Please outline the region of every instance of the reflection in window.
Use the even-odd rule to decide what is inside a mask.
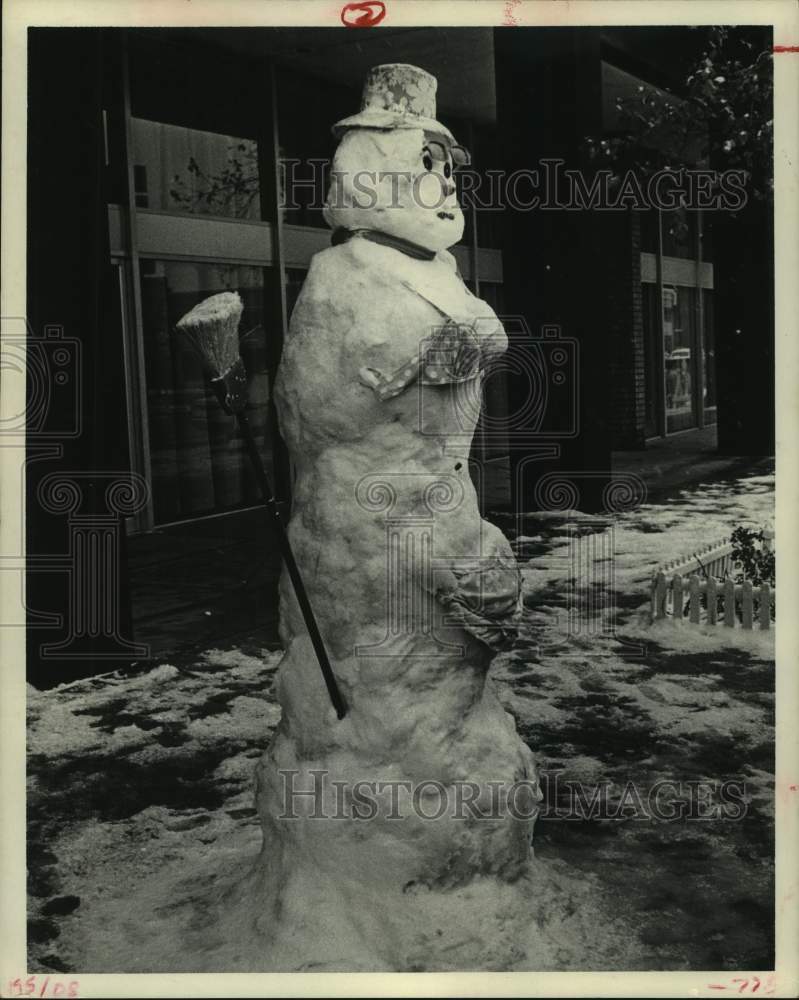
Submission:
[[[138,163],[134,165],[134,196],[136,208],[149,208],[147,169],[144,164]]]
[[[657,209],[651,208],[635,213],[640,220],[640,229],[641,251],[656,254],[659,249],[659,235],[658,231],[659,221],[659,214]]]
[[[292,268],[285,269],[286,308],[287,318],[290,319],[300,293],[307,274],[306,269]]]
[[[248,376],[248,416],[270,477],[272,462],[268,415],[269,392],[264,331],[262,325],[264,273],[260,268],[183,262],[142,261],[141,283],[148,417],[155,523],[163,523],[255,504],[259,497],[234,417],[224,414],[190,345],[174,332],[175,324],[191,308],[210,295],[227,290],[238,290],[245,306],[239,329],[241,354]]]
[[[280,69],[277,74],[279,150],[282,203],[285,223],[328,229],[322,213],[329,180],[329,169],[337,144],[330,129],[333,123],[353,113],[360,103],[360,83],[351,87],[331,80],[321,81],[302,72]],[[332,55],[326,51],[317,55],[320,65]],[[303,107],[303,115],[297,115],[296,108]]]
[[[702,361],[703,383],[703,403],[705,410],[705,423],[712,423],[716,421],[716,373],[715,340],[713,308],[713,293],[706,289],[702,291],[703,301],[703,340]]]
[[[664,256],[686,259],[694,259],[696,255],[695,246],[696,224],[696,213],[681,208],[671,211],[662,211],[661,217],[663,248]]]
[[[644,345],[645,383],[645,436],[652,437],[661,433],[661,419],[662,395],[660,363],[658,358],[659,340],[659,327],[657,303],[657,285],[645,282],[642,286],[642,302]]]
[[[136,206],[160,211],[183,212],[258,221],[261,217],[257,148],[255,140],[235,137],[137,118],[131,118]]]
[[[666,412],[666,431],[671,432],[695,426],[696,420],[694,410],[692,376],[694,362],[693,353],[693,337],[694,289],[666,285],[663,290],[663,339],[665,374]]]
[[[453,122],[453,132],[460,142],[468,147],[471,155],[471,166],[455,172],[459,195],[459,201],[464,211],[467,224],[462,243],[469,246],[472,240],[470,202],[476,204],[477,243],[480,247],[501,249],[503,245],[503,218],[500,209],[502,198],[498,195],[500,185],[497,179],[501,174],[500,145],[494,127],[477,125],[470,129],[464,122]],[[464,184],[471,193],[464,196],[463,192]],[[471,174],[467,185],[464,179],[465,174]]]

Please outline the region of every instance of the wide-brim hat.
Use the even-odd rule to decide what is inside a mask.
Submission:
[[[418,67],[409,64],[395,63],[375,66],[368,73],[364,84],[360,112],[337,122],[332,129],[334,136],[339,139],[347,130],[354,128],[399,129],[420,129],[440,137],[451,152],[456,164],[469,164],[469,153],[458,144],[449,129],[436,119],[436,102],[437,80],[433,75]]]

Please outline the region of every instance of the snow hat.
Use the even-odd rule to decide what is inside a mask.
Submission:
[[[436,101],[437,79],[421,68],[409,64],[393,63],[375,66],[368,73],[364,84],[360,112],[337,122],[332,129],[334,136],[339,139],[347,130],[360,127],[379,129],[419,129],[442,138],[450,150],[454,163],[466,166],[469,162],[469,155],[465,149],[457,144],[453,135],[445,126],[436,120]]]

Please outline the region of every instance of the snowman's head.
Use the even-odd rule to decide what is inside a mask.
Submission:
[[[377,230],[410,241],[431,251],[443,250],[457,243],[463,234],[464,218],[457,200],[452,150],[442,136],[414,128],[389,129],[353,128],[344,133],[333,160],[330,189],[324,212],[326,221],[334,228]]]

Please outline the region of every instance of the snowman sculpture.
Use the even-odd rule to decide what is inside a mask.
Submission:
[[[413,65],[378,65],[368,74],[361,111],[333,127],[338,139],[325,217],[333,229],[332,246],[315,255],[294,311],[275,386],[280,427],[291,455],[294,475],[290,540],[348,712],[339,720],[330,703],[293,591],[284,576],[281,587],[281,627],[286,648],[277,683],[283,718],[258,768],[257,804],[265,836],[254,883],[265,968],[290,970],[508,969],[528,953],[536,889],[530,862],[532,829],[540,795],[533,758],[486,679],[491,660],[512,633],[520,599],[520,574],[505,536],[481,517],[467,462],[486,366],[506,349],[506,333],[490,307],[467,290],[448,249],[462,237],[464,224],[452,172],[467,156],[435,114],[436,78]]]

